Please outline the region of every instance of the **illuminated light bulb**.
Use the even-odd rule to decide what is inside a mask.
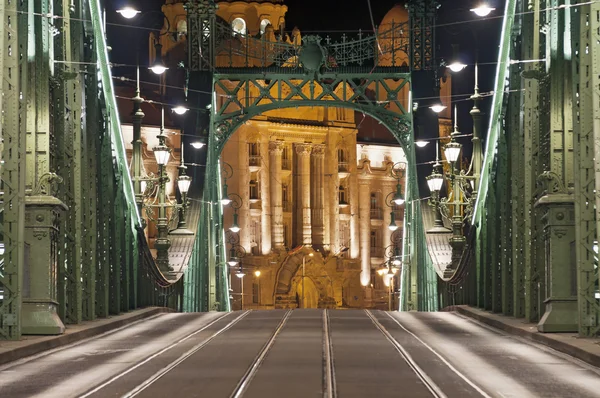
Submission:
[[[469,10],[482,18],[483,17],[488,16],[491,12],[495,10],[495,8],[492,8],[484,4],[483,4],[475,8]]]
[[[453,72],[459,72],[466,68],[467,65],[459,62],[454,62],[447,66]]]
[[[142,12],[131,7],[126,7],[117,11],[120,15],[127,19],[131,19],[135,17],[138,14]]]

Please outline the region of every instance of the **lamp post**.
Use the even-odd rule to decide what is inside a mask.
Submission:
[[[240,287],[241,285],[240,292],[241,290],[240,298],[241,296],[240,305],[240,309],[243,310],[244,306],[244,286],[243,279],[245,275],[242,264],[240,262],[240,265],[236,275],[240,281]]]
[[[306,308],[305,303],[305,269],[306,261],[305,263],[306,255],[303,256],[302,265],[302,308]],[[313,257],[314,254],[313,253],[309,253],[308,255],[309,257]]]
[[[142,214],[143,200],[143,194],[141,177],[142,169],[142,151],[141,128],[142,120],[145,115],[141,109],[141,105],[144,101],[140,92],[140,77],[139,64],[136,70],[136,89],[135,96],[132,100],[134,104],[132,115],[133,132],[132,149],[132,169],[135,197],[139,213]],[[145,220],[142,216],[142,222],[145,223]]]
[[[402,263],[400,259],[402,257],[394,256],[383,264],[381,268],[376,272],[384,278],[384,284],[387,280],[388,294],[388,310],[392,312],[393,304],[393,297],[394,281],[394,277]],[[389,248],[393,246],[388,246]],[[395,253],[395,247],[394,250]]]
[[[192,235],[195,233],[187,228],[186,215],[188,204],[187,195],[193,179],[185,173],[187,168],[184,163],[184,150],[183,139],[182,137],[181,150],[181,163],[179,167],[179,173],[177,183],[181,196],[181,203],[178,207],[178,222],[177,229],[171,231],[171,235]]]
[[[154,155],[159,169],[159,175],[158,179],[159,185],[159,200],[157,225],[158,235],[155,243],[155,247],[157,251],[156,263],[161,271],[171,272],[174,268],[169,264],[168,251],[171,243],[168,237],[168,225],[166,195],[166,184],[169,180],[165,169],[168,163],[170,155],[170,149],[165,145],[164,126],[164,106],[161,109],[161,123],[160,132],[158,136],[159,144],[153,148]]]

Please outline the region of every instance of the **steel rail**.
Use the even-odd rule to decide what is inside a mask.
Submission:
[[[138,394],[145,389],[188,357],[208,344],[213,339],[230,328],[246,316],[251,311],[245,311],[232,321],[209,337],[204,340],[182,355],[179,358],[157,372],[135,388],[122,396],[124,397],[132,397]],[[172,349],[181,343],[187,340],[227,317],[231,313],[227,313],[221,316],[199,329],[178,340],[178,341],[168,346],[131,367],[84,394],[78,398],[86,398],[96,393],[110,384],[140,367],[162,354]]]
[[[277,336],[283,328],[292,312],[292,310],[288,310],[267,342],[259,352],[250,366],[240,380],[229,398],[237,398],[242,397],[266,357],[272,346]]]
[[[394,347],[408,365],[414,372],[434,397],[439,398],[447,398],[447,397],[440,388],[426,373],[423,369],[419,367],[412,357],[404,348],[374,316],[368,309],[364,311],[374,324]]]
[[[336,398],[337,394],[334,362],[330,325],[329,314],[326,308],[323,312],[323,370],[324,374],[323,387],[323,398]]]
[[[482,396],[486,398],[492,398],[485,391],[459,371],[440,354],[416,335],[409,330],[404,326],[398,320],[388,313],[385,314],[390,318],[402,329],[418,341],[425,347],[440,359],[445,365],[470,386],[475,390]]]
[[[239,316],[224,327],[183,354],[176,360],[164,367],[128,393],[122,396],[124,398],[134,397],[147,388],[166,374],[168,373],[188,358],[206,346],[211,341],[218,336],[232,327],[250,313],[250,311],[245,311]]]

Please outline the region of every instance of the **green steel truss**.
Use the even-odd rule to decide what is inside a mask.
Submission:
[[[0,262],[0,339],[17,339],[33,330],[46,334],[59,334],[62,324],[76,323],[151,305],[180,308],[184,282],[170,283],[157,269],[144,235],[137,210],[121,133],[102,25],[101,8],[98,0],[61,0],[21,1],[3,0],[0,11],[4,32],[0,45],[0,69],[3,84],[1,142],[0,151],[3,163],[1,167],[0,240],[4,249]],[[32,319],[40,315],[54,324],[32,324]],[[57,308],[45,313],[38,311],[39,303]]]
[[[401,306],[405,309],[436,310],[438,304],[435,274],[425,247],[418,195],[412,128],[411,104],[402,99],[410,92],[409,66],[401,57],[411,52],[408,23],[394,23],[379,27],[376,34],[367,35],[361,32],[355,37],[343,34],[335,38],[326,35],[292,36],[278,41],[268,33],[257,39],[249,35],[234,35],[229,25],[215,17],[215,3],[209,0],[189,1],[185,4],[188,20],[188,68],[212,75],[213,91],[203,203],[193,252],[185,279],[184,309],[189,311],[229,309],[226,260],[223,234],[219,156],[226,142],[239,126],[251,118],[273,109],[306,106],[348,107],[369,114],[390,130],[404,149],[409,163],[408,171],[407,200],[411,207],[405,214],[405,259],[411,259],[403,266],[402,281],[403,291]],[[424,27],[422,34],[423,45],[418,47],[420,68],[427,68],[434,60],[433,34]],[[430,7],[425,10],[413,10],[423,25],[435,20],[435,9]]]
[[[450,283],[440,283],[442,305],[468,304],[538,323],[538,330],[545,332],[563,331],[578,332],[582,336],[598,336],[600,329],[600,314],[598,278],[597,230],[599,202],[595,192],[600,186],[598,147],[600,140],[600,90],[600,5],[593,3],[569,7],[569,3],[561,0],[507,0],[495,93],[480,190],[471,228],[473,243],[463,254],[462,267]],[[531,60],[544,59],[549,61],[538,63],[508,63],[509,59]]]
[[[423,229],[421,224],[416,179],[416,171],[412,141],[412,117],[398,98],[401,90],[410,83],[410,75],[397,68],[377,68],[370,75],[362,71],[355,73],[340,71],[336,73],[320,73],[312,77],[292,71],[285,73],[254,72],[237,73],[224,70],[213,74],[215,96],[211,107],[213,111],[211,123],[202,214],[196,237],[196,246],[190,262],[186,298],[186,310],[228,310],[226,267],[222,266],[225,260],[222,219],[219,156],[226,142],[239,126],[253,117],[272,109],[302,106],[316,106],[349,107],[373,116],[391,131],[406,152],[409,163],[407,198],[412,207],[405,215],[407,224],[406,232],[415,238],[406,240],[407,246],[405,250],[411,262],[403,268],[404,306],[411,309],[437,310],[437,297],[434,273],[423,245]],[[375,98],[387,98],[383,102]],[[201,303],[194,304],[199,298]]]

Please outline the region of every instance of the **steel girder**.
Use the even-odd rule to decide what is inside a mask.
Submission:
[[[25,257],[24,232],[25,218],[25,155],[26,111],[20,102],[20,93],[27,91],[27,57],[21,55],[27,54],[28,33],[28,0],[19,2],[4,0],[0,12],[2,19],[4,35],[0,48],[0,53],[3,89],[2,102],[3,121],[1,126],[2,136],[1,144],[2,168],[2,208],[0,230],[4,247],[0,269],[0,288],[2,292],[2,299],[0,303],[0,338],[5,339],[18,340],[21,336],[21,311],[23,268]]]
[[[220,267],[225,260],[222,219],[219,156],[227,140],[243,122],[269,110],[288,107],[311,106],[349,107],[371,115],[389,129],[403,147],[409,161],[408,177],[410,181],[407,197],[408,203],[418,198],[416,179],[416,165],[409,159],[414,159],[410,107],[401,101],[400,91],[409,85],[410,75],[399,68],[377,68],[373,70],[354,67],[334,73],[317,73],[311,74],[292,68],[288,71],[279,69],[277,73],[257,69],[231,70],[223,69],[213,74],[214,92],[211,109],[212,113],[202,213],[196,236],[196,242],[189,269],[190,275],[187,284],[191,291],[185,298],[185,307],[191,309],[228,310],[226,269]],[[423,227],[419,228],[421,218],[417,214],[419,203],[414,203],[414,218],[409,228],[404,229],[413,237],[411,246],[404,249],[411,260],[403,269],[402,284],[405,288],[402,302],[404,308],[434,310],[438,307],[435,275],[432,269],[428,269],[426,251],[422,244],[424,237]],[[201,301],[200,305],[193,302],[192,297]],[[406,222],[411,222],[410,211]]]
[[[598,262],[597,241],[600,199],[597,194],[600,184],[598,146],[600,139],[600,69],[600,6],[597,2],[582,6],[571,14],[572,31],[573,79],[573,94],[575,95],[573,107],[574,132],[575,196],[575,213],[576,217],[575,230],[576,237],[577,289],[579,320],[579,335],[584,336],[597,336],[600,330],[600,308],[596,293],[598,289]]]

